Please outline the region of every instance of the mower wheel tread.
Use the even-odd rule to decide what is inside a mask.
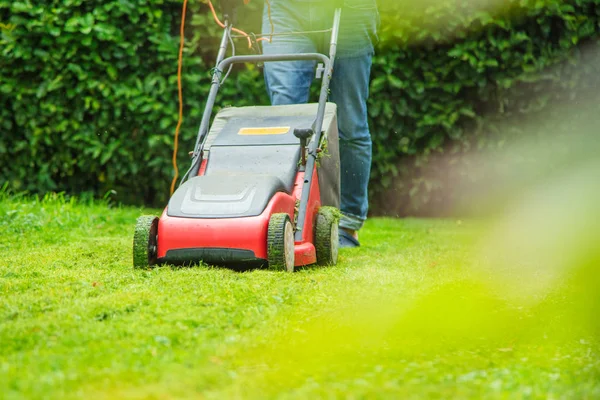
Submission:
[[[269,221],[267,240],[267,253],[269,269],[276,270],[282,270],[290,272],[294,271],[293,250],[294,242],[292,225],[288,214],[283,213],[272,214]]]
[[[156,256],[157,252],[157,240],[158,218],[154,216],[145,215],[139,217],[137,220],[134,233],[133,244],[133,264],[134,268],[147,268],[156,264],[157,260]]]
[[[338,225],[340,214],[339,210],[334,207],[324,206],[319,208],[316,219],[315,228],[315,244],[317,260],[317,265],[336,265],[337,262],[339,242]]]

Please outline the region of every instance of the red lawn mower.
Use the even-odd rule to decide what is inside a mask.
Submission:
[[[133,263],[135,268],[146,268],[161,264],[187,265],[200,262],[239,268],[267,266],[271,269],[293,271],[294,267],[314,264],[335,265],[337,261],[340,179],[336,106],[326,101],[333,68],[341,11],[336,9],[331,34],[329,57],[319,53],[305,53],[272,55],[224,56],[233,29],[225,17],[225,26],[211,86],[192,157],[191,166],[160,217],[142,216],[138,218],[133,239]],[[319,102],[299,105],[239,107],[222,108],[216,115],[209,130],[209,124],[223,73],[234,63],[288,61],[317,60],[316,78],[322,78]]]

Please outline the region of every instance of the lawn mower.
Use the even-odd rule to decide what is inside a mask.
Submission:
[[[225,57],[232,27],[225,15],[224,29],[208,96],[192,156],[191,165],[160,217],[142,216],[137,220],[133,242],[133,263],[135,268],[146,268],[161,264],[187,265],[200,262],[235,267],[265,267],[292,272],[296,267],[314,264],[335,266],[338,255],[338,229],[340,193],[340,173],[336,105],[327,101],[329,84],[333,71],[341,10],[335,9],[328,56],[320,53],[305,53],[266,55],[260,54]],[[223,73],[233,64],[293,61],[298,60],[316,60],[316,78],[322,78],[318,103],[276,106],[229,107],[220,110],[209,125]]]

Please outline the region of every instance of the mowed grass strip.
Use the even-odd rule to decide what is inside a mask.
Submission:
[[[535,295],[525,303],[506,299],[501,290],[483,279],[477,244],[486,227],[472,221],[371,219],[361,233],[362,249],[342,250],[338,267],[307,268],[293,274],[259,270],[243,273],[204,266],[136,271],[131,268],[131,243],[136,216],[159,212],[49,196],[42,200],[3,194],[0,199],[0,392],[3,398],[305,398],[309,397],[378,398],[466,397],[569,398],[598,398],[600,394],[600,365],[597,333],[581,322],[568,295],[572,289],[566,285]]]

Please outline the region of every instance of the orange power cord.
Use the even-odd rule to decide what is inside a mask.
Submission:
[[[187,0],[183,0],[183,4],[180,31],[180,42],[178,60],[177,78],[179,107],[178,116],[178,121],[176,127],[174,139],[174,145],[172,157],[172,162],[174,169],[174,175],[170,189],[170,195],[173,195],[179,174],[177,163],[178,142],[179,134],[183,118],[183,105],[182,84],[181,75],[183,58],[184,38],[184,28],[187,4]]]
[[[183,118],[183,106],[182,83],[181,75],[183,59],[184,37],[185,15],[186,17],[187,0],[183,0],[182,14],[181,18],[180,35],[180,42],[178,60],[177,78],[179,107],[178,120],[175,132],[173,153],[172,158],[172,162],[174,169],[174,175],[170,189],[170,195],[173,195],[176,183],[179,176],[179,172],[177,163],[178,141]],[[208,0],[208,4],[211,10],[214,19],[220,27],[225,28],[225,26],[218,18],[212,3],[211,0]],[[250,36],[246,33],[236,28],[232,28],[233,31],[238,33],[247,38],[249,47],[250,49],[252,46],[252,42]],[[270,19],[270,4],[269,0],[266,0],[269,10],[269,21]],[[266,38],[261,38],[256,41],[267,40],[271,40]],[[248,4],[251,0],[244,0],[244,4]],[[273,25],[271,20],[271,29],[273,32]]]

